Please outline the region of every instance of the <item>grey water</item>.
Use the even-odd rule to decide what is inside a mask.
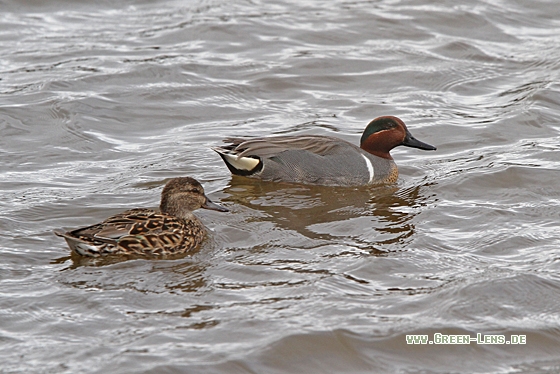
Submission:
[[[555,1],[476,0],[467,3],[422,0],[336,1],[129,0],[121,2],[2,0],[0,10],[0,373],[503,373],[560,371],[560,151],[560,8]],[[211,148],[229,136],[260,136],[286,134],[333,135],[357,144],[367,122],[380,115],[398,115],[418,139],[439,147],[435,153],[400,147],[391,152],[401,171],[396,185],[364,188],[335,188],[267,183],[231,175]],[[169,178],[188,175],[199,179],[212,199],[231,209],[229,213],[196,211],[212,234],[195,254],[173,259],[84,259],[72,254],[53,230],[89,225],[128,208],[157,207],[161,188]],[[407,335],[436,335],[525,336],[525,344],[407,344]]]

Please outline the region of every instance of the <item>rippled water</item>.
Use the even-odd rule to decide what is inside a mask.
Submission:
[[[468,4],[425,0],[340,1],[142,1],[110,2],[13,0],[0,2],[0,183],[2,187],[0,219],[0,371],[53,373],[206,372],[216,373],[501,372],[560,372],[560,234],[558,228],[560,213],[560,8],[555,1],[475,1]],[[402,173],[397,186],[347,189],[263,183],[231,175],[211,148],[229,135],[312,134],[334,135],[356,143],[367,122],[378,115],[398,115],[417,138],[439,147],[436,152],[399,148],[392,153]],[[231,213],[196,212],[214,232],[197,254],[173,260],[89,260],[71,256],[64,242],[51,230],[90,224],[129,207],[157,207],[161,188],[168,178],[191,174],[202,182],[210,196],[230,208]],[[524,335],[526,345],[406,345],[406,334]]]

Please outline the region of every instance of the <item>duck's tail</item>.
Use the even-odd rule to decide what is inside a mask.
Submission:
[[[257,173],[261,171],[263,166],[262,160],[256,156],[246,156],[240,157],[233,151],[226,148],[218,147],[214,147],[211,149],[219,154],[228,168],[232,174],[238,175],[247,176]]]

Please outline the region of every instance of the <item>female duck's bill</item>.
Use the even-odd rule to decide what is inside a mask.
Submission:
[[[164,188],[161,195],[160,212],[149,209],[132,209],[108,218],[104,221],[97,224],[72,230],[67,232],[56,230],[55,234],[65,238],[71,250],[81,255],[94,257],[111,254],[130,255],[147,255],[152,256],[178,254],[185,253],[195,249],[204,239],[206,235],[206,229],[191,211],[202,208],[225,212],[229,210],[211,201],[205,194],[202,186],[195,178],[183,177],[171,179]]]
[[[420,141],[413,137],[402,120],[393,116],[383,116],[372,120],[363,132],[359,147],[339,138],[315,135],[266,137],[258,138],[228,138],[224,140],[225,146],[213,148],[221,157],[232,174],[278,182],[341,186],[349,186],[391,183],[397,180],[398,170],[389,151],[401,145],[426,150],[437,150],[434,146]]]

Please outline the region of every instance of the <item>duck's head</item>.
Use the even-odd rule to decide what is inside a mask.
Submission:
[[[228,209],[212,202],[205,194],[202,185],[196,179],[189,177],[180,177],[169,180],[162,191],[160,208],[161,212],[178,217],[187,217],[193,211],[200,208],[215,210],[227,213]]]
[[[436,147],[420,141],[413,137],[402,120],[393,116],[383,116],[375,119],[370,122],[364,131],[360,143],[360,147],[364,150],[370,153],[383,158],[391,159],[390,150],[400,145],[427,150],[436,150]]]

